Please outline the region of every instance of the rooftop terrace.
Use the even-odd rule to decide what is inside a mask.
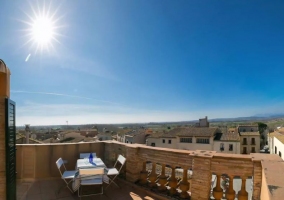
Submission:
[[[22,181],[18,181],[17,186],[17,199],[20,200],[77,200],[81,199],[76,194],[72,194],[67,188],[61,190],[59,194],[57,191],[61,187],[63,183],[61,179],[55,178],[57,179],[49,179]],[[126,184],[121,180],[117,181],[121,188],[117,188],[116,186],[112,185],[105,191],[104,195],[101,195],[100,200],[130,200],[134,199],[136,200],[140,200],[144,199],[151,200],[157,199],[155,195],[152,195],[148,192],[134,185]],[[98,198],[98,196],[92,196],[88,197],[82,197],[83,200],[89,200]],[[96,189],[96,188],[92,186],[92,189]]]
[[[34,196],[43,199],[77,199],[77,195],[70,192],[69,190],[63,191],[57,195],[55,190],[64,182],[58,178],[61,178],[54,162],[60,157],[67,161],[66,166],[67,170],[74,170],[76,162],[80,153],[89,152],[95,152],[105,163],[109,167],[113,165],[118,155],[121,154],[125,156],[127,160],[119,178],[118,182],[121,188],[108,188],[101,199],[133,199],[191,199],[195,200],[226,197],[226,199],[254,199],[277,200],[284,196],[284,185],[283,181],[284,169],[284,162],[276,155],[258,154],[242,155],[217,153],[210,151],[191,151],[172,149],[158,148],[135,144],[126,144],[113,141],[102,142],[69,144],[17,144],[17,194],[19,199],[24,198],[30,199]]]

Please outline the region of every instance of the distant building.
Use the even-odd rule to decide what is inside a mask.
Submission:
[[[236,132],[222,132],[222,130],[218,128],[208,127],[181,127],[179,128],[175,128],[167,132],[157,132],[152,134],[147,137],[147,143],[146,141],[147,146],[153,146],[158,147],[179,149],[186,150],[205,150],[226,153],[241,154],[240,141],[240,135]]]
[[[81,134],[80,135],[87,137],[96,137],[98,135],[98,131],[96,130],[82,130],[78,131],[75,131]]]
[[[106,132],[99,133],[97,136],[98,140],[100,141],[113,140],[113,135],[115,135],[115,133],[111,131],[104,131]]]
[[[278,128],[278,129],[271,133],[269,133],[269,139],[268,143],[270,152],[270,154],[276,154],[278,155],[284,160],[284,128]]]
[[[215,135],[214,142],[214,151],[225,153],[229,153],[240,154],[241,152],[240,141],[240,137],[238,133],[236,132],[225,132],[223,133],[219,133]]]
[[[141,144],[145,144],[146,142],[146,137],[153,132],[150,130],[146,130],[143,128],[139,128],[141,129],[134,130],[128,129],[124,129],[120,130],[114,138],[118,141],[120,142],[134,144],[134,143]]]
[[[26,135],[20,134],[16,134],[16,144],[25,144],[27,143],[26,139]],[[32,138],[29,138],[29,144],[41,144],[44,143],[40,141]]]
[[[239,145],[238,147],[239,140],[238,136],[233,136],[229,137],[226,132],[223,134],[219,128],[199,127],[182,127],[173,129],[168,132],[160,132],[151,134],[147,138],[147,145],[150,146],[179,149],[188,150],[205,150],[221,152],[235,153],[239,153]],[[222,151],[220,147],[221,143],[223,144],[224,148]],[[225,150],[226,147],[226,152]]]
[[[239,125],[237,128],[238,134],[239,132],[240,137],[241,145],[240,143],[241,148],[241,152],[242,154],[259,153],[260,151],[260,134],[258,129],[258,125]]]
[[[194,125],[197,127],[209,127],[209,124],[207,116],[204,118],[199,119],[199,122]]]

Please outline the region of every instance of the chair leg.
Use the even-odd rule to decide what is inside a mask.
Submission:
[[[113,183],[119,188],[121,187],[117,185],[114,181],[114,179],[110,179],[110,182],[106,188],[104,189],[107,189],[111,184],[112,183]]]
[[[64,183],[65,181],[66,185],[61,186],[58,191],[57,194],[59,194],[62,189],[66,187],[72,192],[70,193],[74,193],[74,192],[69,186],[69,185],[72,181],[72,179],[68,182],[64,180]]]

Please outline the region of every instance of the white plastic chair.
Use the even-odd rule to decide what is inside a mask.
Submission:
[[[80,183],[78,191],[78,197],[89,196],[103,194],[103,182],[104,168],[91,168],[87,169],[79,169],[79,175]],[[81,189],[82,191],[82,186],[86,186],[87,185],[101,185],[101,192],[99,193],[95,193],[84,195],[83,196]]]
[[[58,194],[62,188],[67,187],[73,194],[73,191],[69,186],[70,183],[72,182],[76,172],[75,170],[73,171],[67,171],[63,161],[62,158],[59,158],[56,162],[57,167],[60,173],[61,177],[64,181],[66,184],[67,185],[59,189]],[[62,165],[64,169],[63,173],[62,171]],[[70,181],[66,181],[69,179],[71,179]]]
[[[80,159],[89,158],[90,153],[80,153]],[[96,153],[92,153],[94,159],[95,157],[96,159]]]
[[[119,174],[122,168],[126,161],[126,158],[121,155],[119,155],[115,164],[113,168],[107,168],[105,169],[105,173],[109,178],[109,184],[106,188],[106,189],[112,184],[110,183],[114,183],[117,187],[119,187],[114,181],[115,179]],[[119,163],[120,165],[120,166],[118,169],[117,166]]]

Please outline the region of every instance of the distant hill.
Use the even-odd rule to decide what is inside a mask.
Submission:
[[[117,131],[121,128],[126,127],[132,129],[130,128],[145,127],[165,126],[178,125],[193,125],[199,121],[197,120],[191,120],[187,121],[181,121],[173,122],[175,121],[169,122],[171,121],[165,122],[159,122],[139,123],[135,123],[113,124],[92,124],[66,125],[55,125],[45,126],[47,125],[41,126],[31,126],[31,129],[36,129],[47,130],[51,128],[58,128],[62,130],[70,129],[77,130],[78,128],[83,129],[90,129],[94,126],[97,126],[99,132],[102,132],[104,128],[107,128],[107,130],[112,131]],[[265,123],[272,123],[276,125],[279,124],[279,125],[284,124],[284,114],[259,114],[261,115],[257,115],[248,117],[225,118],[219,118],[209,119],[209,122],[215,124],[228,122],[228,123],[232,122],[237,123],[251,123],[261,121]],[[24,129],[24,126],[17,126],[17,128],[22,129]]]

